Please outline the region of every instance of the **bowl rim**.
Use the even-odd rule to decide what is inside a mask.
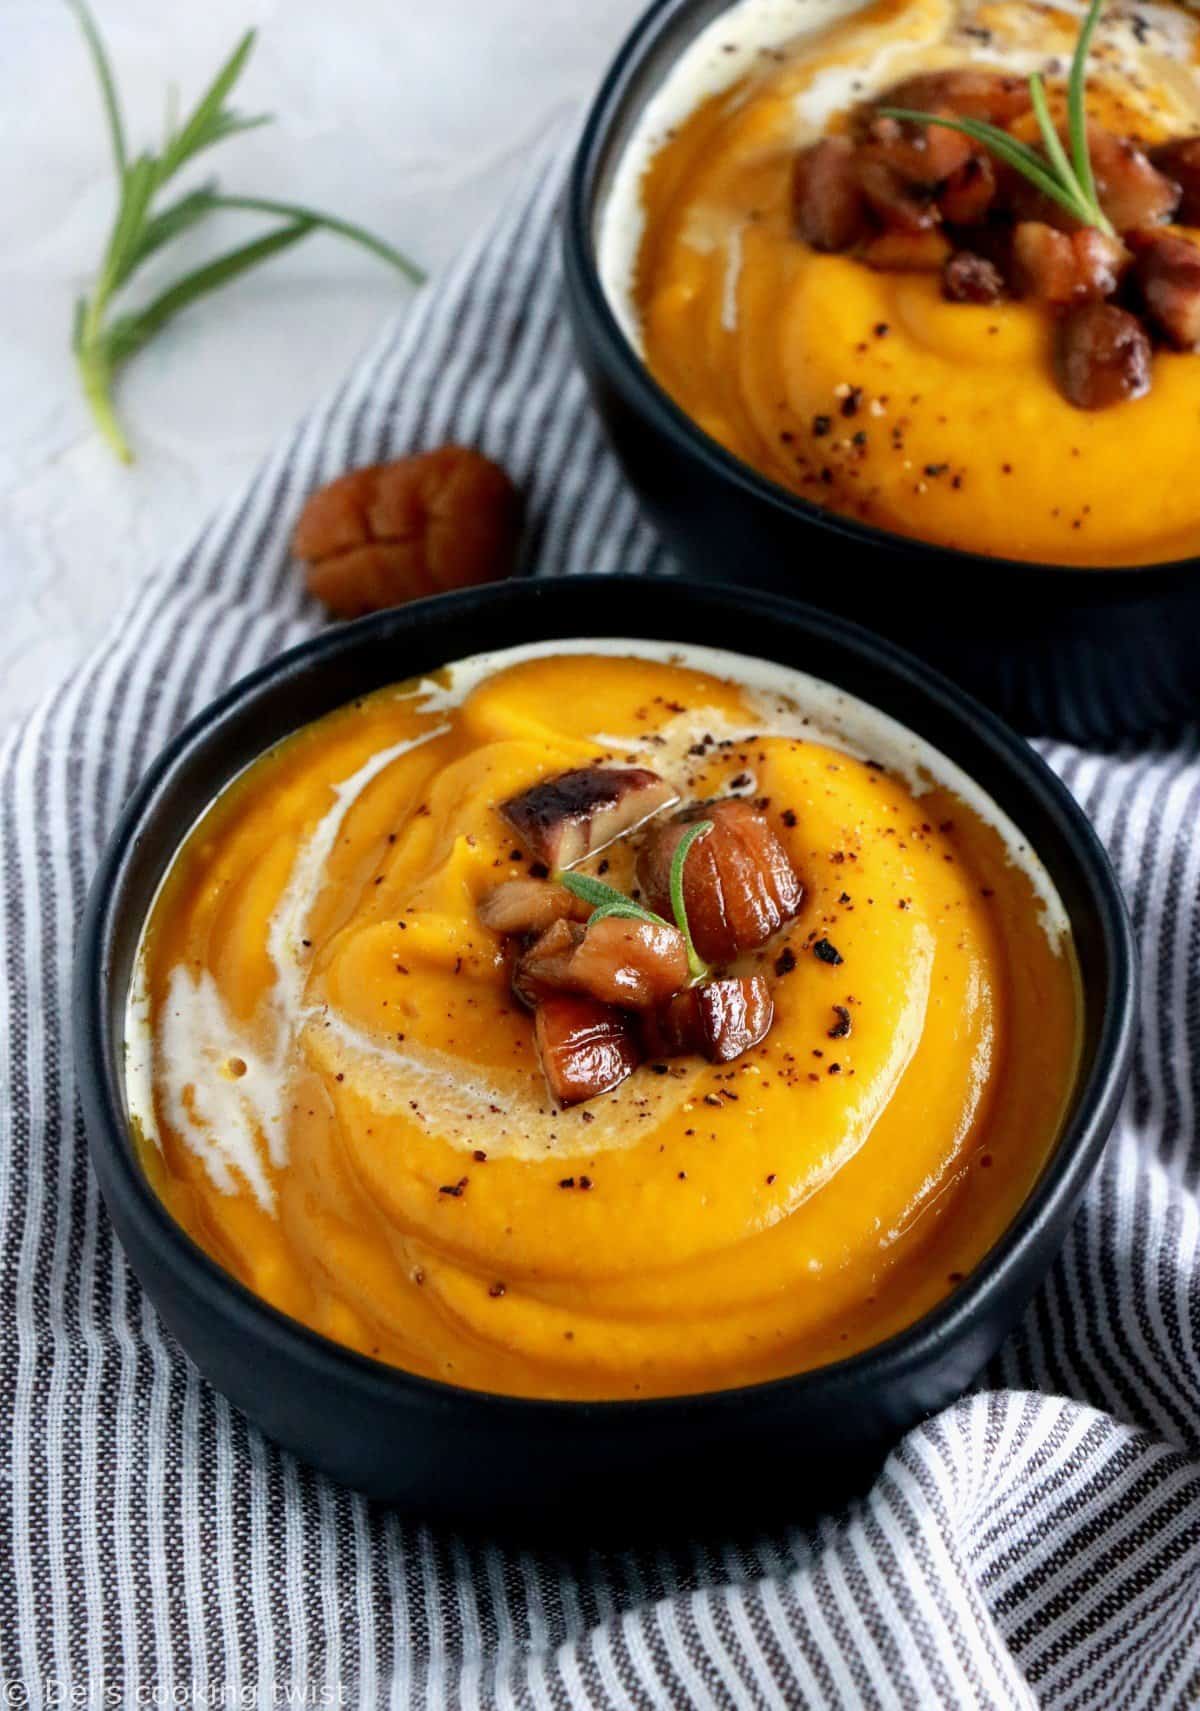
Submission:
[[[427,599],[318,632],[239,679],[188,721],[159,753],[128,800],[106,844],[88,895],[76,953],[73,1016],[76,1071],[92,1155],[102,1146],[124,1207],[161,1262],[208,1308],[323,1382],[351,1385],[392,1404],[401,1399],[434,1412],[465,1406],[493,1414],[609,1422],[741,1409],[766,1402],[894,1383],[931,1362],[941,1344],[965,1334],[990,1297],[1018,1277],[1026,1256],[1082,1191],[1107,1141],[1132,1063],[1137,1005],[1136,967],[1131,922],[1120,886],[1096,832],[1066,787],[1033,747],[973,697],[902,648],[850,621],[797,601],[728,585],[670,579],[670,589],[684,600],[754,609],[767,623],[831,640],[879,672],[889,690],[914,695],[934,713],[960,723],[1056,825],[1099,925],[1107,985],[1091,1071],[1079,1086],[1076,1104],[1034,1186],[1007,1228],[953,1293],[900,1332],[835,1362],[752,1384],[662,1396],[592,1399],[530,1397],[475,1389],[416,1374],[342,1345],[269,1304],[212,1259],[174,1219],[139,1162],[124,1108],[121,1031],[112,1029],[111,962],[128,886],[136,879],[144,830],[163,801],[225,731],[253,720],[258,700],[289,680],[321,670],[377,638],[402,641],[426,622],[512,603],[532,609],[532,640],[578,637],[580,623],[537,622],[536,611],[591,595],[646,589],[636,576],[576,575],[514,580]],[[240,765],[216,782],[210,801],[239,773]],[[178,841],[155,878],[159,883],[180,847]]]
[[[1122,598],[1155,576],[1165,581],[1198,573],[1200,554],[1135,564],[1083,565],[996,556],[929,541],[831,512],[786,488],[731,453],[694,421],[658,383],[621,328],[602,283],[596,262],[593,226],[599,167],[609,147],[611,126],[622,113],[632,85],[649,53],[682,16],[708,0],[653,0],[624,37],[589,107],[570,166],[562,210],[562,243],[565,275],[592,319],[591,332],[600,341],[609,372],[618,379],[629,400],[658,430],[699,461],[707,473],[737,487],[759,503],[871,550],[923,555],[932,561],[931,569],[988,570],[1016,577],[1051,577],[1064,584],[1098,577],[1104,580],[1087,591]]]

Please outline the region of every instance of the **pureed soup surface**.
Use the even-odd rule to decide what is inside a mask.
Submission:
[[[1022,0],[743,0],[713,22],[686,51],[645,112],[624,154],[603,216],[598,253],[606,291],[631,340],[663,387],[708,434],[760,472],[821,505],[902,534],[993,555],[1080,565],[1160,561],[1200,553],[1200,488],[1191,475],[1200,415],[1200,363],[1192,353],[1157,351],[1150,395],[1095,412],[1079,411],[1062,396],[1053,368],[1054,320],[1039,303],[1009,300],[987,305],[945,302],[938,273],[876,272],[850,255],[817,253],[796,235],[789,185],[797,149],[845,125],[848,111],[912,74],[967,64],[1024,75],[1057,57],[1060,78],[1075,46],[1081,11]],[[1192,10],[1168,1],[1105,11],[1089,76],[1089,111],[1097,121],[1151,143],[1200,131],[1200,22]]]
[[[1008,1226],[1053,1147],[1075,1074],[1080,1011],[1076,966],[1061,905],[1039,863],[992,802],[905,728],[812,678],[724,653],[626,641],[548,645],[485,658],[373,694],[305,728],[241,774],[187,837],[157,897],[142,941],[128,1022],[127,1090],[147,1174],[175,1217],[221,1265],[276,1307],[346,1345],[410,1370],[471,1387],[550,1397],[610,1397],[693,1392],[794,1373],[881,1341],[947,1295]],[[565,1112],[552,1108],[535,1052],[531,1019],[513,998],[504,944],[477,920],[478,899],[528,866],[496,804],[549,774],[598,760],[632,761],[662,773],[688,802],[740,792],[764,806],[806,889],[798,918],[738,968],[767,975],[776,1022],[761,1045],[725,1066],[690,1057],[642,1065],[618,1089]],[[586,864],[628,889],[632,856],[618,843]],[[838,1004],[850,1013],[850,1036],[838,1038]]]

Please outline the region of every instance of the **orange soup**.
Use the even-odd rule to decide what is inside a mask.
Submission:
[[[129,1017],[127,1087],[145,1170],[173,1216],[218,1263],[274,1307],[344,1345],[416,1373],[474,1388],[541,1397],[631,1397],[702,1391],[786,1375],[853,1353],[902,1329],[953,1291],[1010,1223],[1055,1145],[1076,1070],[1080,1007],[1076,965],[1062,905],[1037,859],[990,799],[909,731],[815,679],[727,654],[630,642],[522,649],[377,692],[310,725],[259,759],[223,793],[183,842],[144,929]],[[771,823],[804,887],[798,914],[734,969],[766,979],[775,1009],[770,1033],[734,1062],[647,1058],[616,1089],[565,1110],[550,1099],[504,941],[479,921],[480,899],[532,865],[498,805],[546,776],[593,763],[654,768],[686,804],[741,795]],[[633,858],[624,840],[587,859],[584,870],[631,890]]]
[[[859,106],[912,79],[962,66],[1025,75],[1044,68],[1059,106],[1081,16],[1023,0],[744,0],[716,19],[670,71],[626,150],[601,224],[600,263],[607,294],[648,369],[686,413],[719,444],[785,488],[848,517],[941,545],[1028,560],[1085,565],[1149,563],[1200,553],[1200,491],[1191,473],[1200,405],[1200,362],[1191,350],[1155,349],[1150,392],[1102,409],[1076,409],[1060,388],[1057,318],[1042,303],[1005,292],[998,302],[949,301],[940,272],[868,265],[855,253],[821,253],[798,235],[793,176],[797,154],[823,136],[844,134]],[[1088,106],[1093,120],[1147,145],[1200,133],[1200,19],[1186,7],[1163,0],[1136,9],[1109,8],[1101,21],[1089,69]],[[1171,230],[1191,242],[1200,235],[1182,225]]]

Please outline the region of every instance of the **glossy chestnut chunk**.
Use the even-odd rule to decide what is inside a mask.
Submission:
[[[1137,317],[1108,302],[1092,301],[1069,310],[1059,327],[1057,359],[1064,394],[1080,409],[1095,410],[1144,395],[1150,389],[1151,347],[1145,331]]]
[[[798,234],[815,249],[826,252],[842,251],[852,246],[864,233],[866,221],[866,204],[857,174],[855,149],[845,137],[827,137],[797,155],[792,168],[792,197],[793,215]]]
[[[1118,136],[1098,126],[1089,126],[1088,139],[1092,167],[1100,205],[1118,233],[1168,220],[1177,208],[1181,196],[1180,185],[1155,167],[1148,155],[1129,139]]]
[[[766,1037],[774,1018],[773,1000],[765,978],[757,975],[743,978],[731,977],[718,979],[679,994],[659,1009],[648,1013],[643,1022],[643,1041],[648,1058],[667,1057],[697,1053],[713,1063],[731,1062]]]
[[[573,769],[546,779],[500,805],[500,811],[533,856],[550,868],[569,868],[615,840],[679,798],[669,784],[650,769],[593,766]]]
[[[513,990],[524,1003],[533,1008],[545,997],[575,989],[571,976],[571,961],[584,936],[584,926],[560,917],[521,952],[513,966],[512,979]]]
[[[525,1001],[534,1003],[551,990],[568,990],[631,1009],[642,1009],[659,1004],[685,986],[689,974],[686,948],[682,935],[672,926],[609,916],[584,929],[564,921],[557,922],[522,955],[514,972],[514,988]]]
[[[693,939],[700,955],[710,963],[723,964],[764,942],[796,915],[804,892],[785,848],[764,815],[743,799],[732,798],[698,805],[666,823],[651,828],[638,855],[638,877],[647,906],[659,913],[670,913],[670,871],[675,848],[690,824],[700,818],[713,821],[713,830],[693,843],[683,866],[684,898]]]
[[[1135,272],[1137,283],[1150,316],[1172,345],[1181,350],[1194,350],[1200,347],[1200,248],[1187,240],[1167,233],[1134,234],[1132,239],[1137,253]]]
[[[539,1004],[535,1016],[535,1039],[541,1065],[552,1097],[560,1106],[569,1107],[616,1088],[638,1065],[640,1053],[632,1018],[616,1008],[573,993],[549,997]]]
[[[882,100],[882,105],[984,120],[1002,127],[1031,109],[1028,81],[1021,77],[969,67],[956,68],[913,75],[891,88]]]
[[[965,250],[958,252],[947,261],[943,271],[943,294],[949,301],[980,304],[991,304],[1001,300],[1005,293],[1003,276],[993,262],[980,255]]]
[[[1181,198],[1175,216],[1178,222],[1188,225],[1200,225],[1200,137],[1191,137],[1162,144],[1149,152],[1149,157],[1155,168],[1180,188]]]
[[[863,245],[859,253],[862,261],[877,271],[915,273],[939,273],[951,257],[951,245],[947,237],[938,230],[919,231],[892,229],[878,234]]]
[[[590,907],[565,887],[549,881],[528,878],[503,882],[480,900],[477,911],[482,924],[501,934],[541,933],[558,920],[585,920],[590,912]]]
[[[1012,273],[1019,295],[1059,305],[1082,299],[1107,297],[1116,291],[1129,258],[1123,244],[1091,227],[1067,234],[1039,221],[1018,222],[1013,237]]]
[[[997,176],[993,162],[988,155],[981,152],[972,154],[941,188],[938,195],[938,204],[943,220],[950,225],[973,225],[986,217],[996,194]]]

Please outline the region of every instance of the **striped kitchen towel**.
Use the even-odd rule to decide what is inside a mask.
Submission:
[[[122,804],[159,746],[222,687],[318,624],[288,560],[287,540],[303,496],[341,469],[454,437],[498,457],[527,491],[539,571],[670,570],[598,436],[560,311],[554,219],[564,160],[561,145],[534,170],[499,220],[274,456],[183,558],[151,577],[121,615],[107,644],[8,741],[0,768],[0,1044],[0,1405],[7,1453],[0,1471],[0,1702],[4,1705],[778,1706],[1173,1707],[1200,1704],[1200,834],[1198,739],[1108,757],[1051,744],[1044,750],[1106,839],[1133,906],[1144,979],[1141,1041],[1131,1098],[1060,1261],[1019,1329],[972,1394],[904,1439],[865,1499],[818,1525],[687,1549],[552,1554],[481,1545],[411,1523],[340,1488],[280,1452],[209,1390],[162,1329],[116,1246],[87,1163],[67,1031],[72,946],[90,874]]]

